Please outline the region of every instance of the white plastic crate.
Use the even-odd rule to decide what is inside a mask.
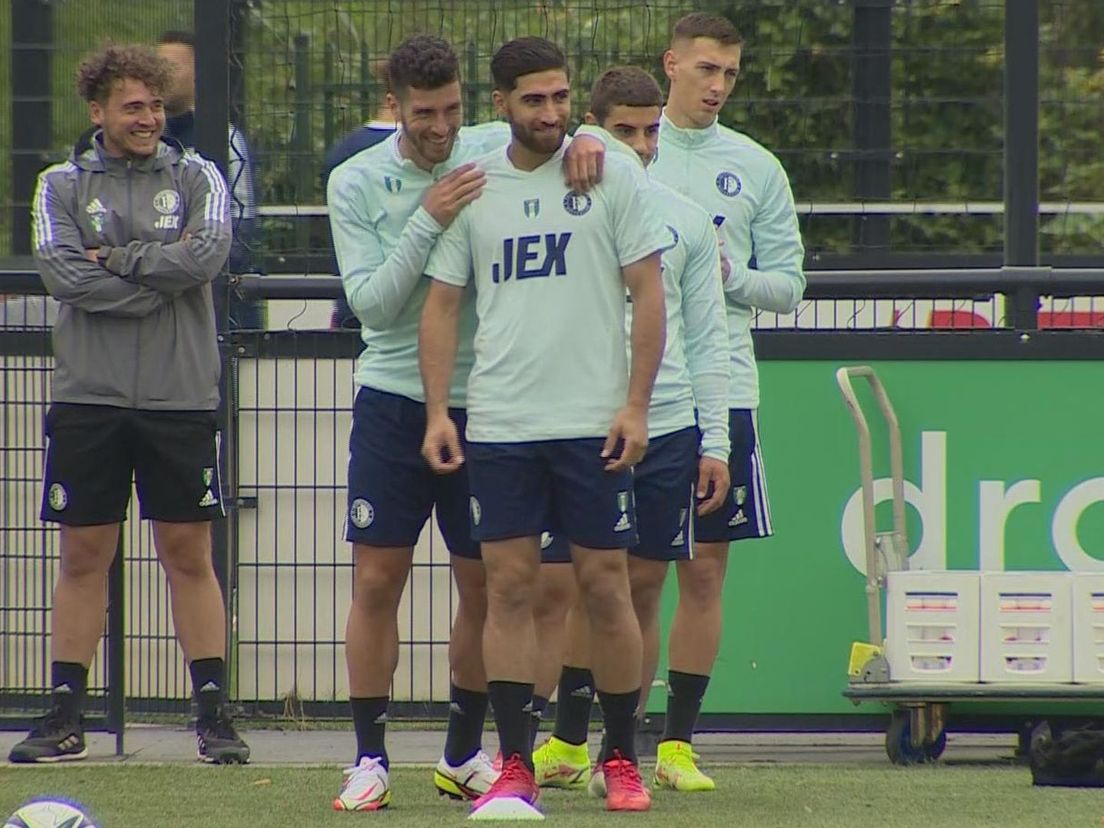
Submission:
[[[1077,573],[1072,576],[1073,638],[1073,681],[1079,683],[1104,683],[1104,573]]]
[[[981,681],[1006,683],[1068,683],[1073,681],[1072,578],[1068,573],[1044,572],[986,572],[981,575]]]
[[[885,651],[892,681],[949,682],[971,683],[979,681],[979,577],[977,572],[901,571],[888,573],[886,585],[887,615],[887,638]]]

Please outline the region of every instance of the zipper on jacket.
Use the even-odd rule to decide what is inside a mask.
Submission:
[[[140,360],[142,356],[141,341],[141,329],[144,319],[139,318],[135,327],[135,341],[132,402],[134,408],[138,408],[138,393],[140,369]],[[126,167],[127,189],[127,203],[128,239],[134,239],[133,220],[132,167],[132,160],[128,158]]]

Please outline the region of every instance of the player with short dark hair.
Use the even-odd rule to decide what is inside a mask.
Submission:
[[[559,172],[570,108],[570,86],[563,52],[547,41],[527,36],[505,44],[492,59],[495,105],[510,123],[510,146],[479,159],[487,180],[485,195],[465,208],[439,240],[425,270],[433,278],[421,320],[419,357],[426,394],[427,422],[424,453],[436,471],[448,474],[466,464],[470,480],[473,535],[481,542],[487,577],[488,610],[484,633],[484,654],[490,695],[504,759],[502,775],[474,807],[505,796],[537,801],[529,733],[536,650],[532,613],[543,529],[553,527],[570,541],[595,645],[605,656],[593,666],[609,739],[607,809],[647,810],[651,798],[639,779],[634,746],[635,712],[639,696],[640,634],[631,607],[625,549],[636,541],[631,466],[642,458],[647,442],[648,401],[663,348],[664,317],[659,252],[672,241],[669,231],[642,204],[640,174],[624,159],[608,157],[603,182],[587,194],[565,187]],[[464,299],[474,286],[477,322],[464,445],[448,406]],[[625,346],[625,287],[634,301],[631,368]]]
[[[706,514],[720,507],[729,492],[727,395],[728,387],[728,347],[718,243],[710,214],[664,185],[653,183],[646,194],[673,236],[673,244],[662,255],[667,318],[667,342],[649,409],[649,451],[633,472],[640,542],[629,550],[629,574],[633,603],[643,640],[642,691],[646,693],[655,675],[660,643],[659,602],[670,563],[691,558],[693,514]],[[546,551],[541,573],[543,602],[538,615],[542,660],[563,651],[564,630],[571,630],[560,681],[554,734],[534,755],[537,783],[555,788],[583,785],[591,774],[586,739],[590,715],[591,657],[585,642],[579,640],[586,630],[577,607],[569,614],[575,590],[571,571]],[[617,138],[612,144],[647,167],[656,157],[663,96],[655,79],[638,67],[622,66],[606,70],[594,85],[583,131],[598,128]],[[604,794],[600,759],[592,787]],[[544,695],[551,691],[551,682],[539,688]]]
[[[43,282],[61,307],[53,332],[54,367],[52,402],[46,417],[47,453],[41,519],[60,524],[60,565],[51,614],[51,711],[9,755],[14,762],[54,762],[87,756],[80,716],[89,667],[101,635],[107,600],[106,579],[135,482],[143,517],[152,521],[154,542],[169,585],[176,634],[189,665],[199,712],[196,728],[199,759],[212,763],[247,762],[250,750],[235,731],[226,706],[225,607],[212,564],[211,521],[223,516],[216,417],[220,368],[210,283],[224,267],[232,241],[227,188],[217,167],[174,141],[162,139],[170,68],[151,48],[111,45],[82,61],[76,83],[96,127],[88,147],[40,174],[33,205],[34,254]]]
[[[507,141],[508,129],[501,123],[461,129],[462,101],[458,62],[448,42],[422,34],[403,41],[389,57],[389,104],[400,127],[392,137],[351,157],[335,169],[327,182],[330,223],[346,299],[361,322],[365,347],[358,359],[350,450],[345,538],[354,545],[354,589],[346,627],[346,654],[357,754],[334,805],[338,810],[378,810],[391,802],[385,727],[392,678],[398,662],[398,609],[421,531],[433,510],[449,552],[460,599],[448,649],[452,676],[450,715],[444,754],[434,773],[436,787],[445,795],[471,799],[486,792],[497,775],[480,746],[488,697],[481,649],[486,597],[479,543],[471,539],[467,472],[436,476],[420,453],[427,414],[418,368],[418,323],[429,285],[423,273],[431,250],[462,207],[480,197],[485,176],[470,160]],[[471,312],[465,324],[458,369],[444,393],[453,417],[464,421],[475,314]],[[590,150],[604,151],[600,141],[590,141]],[[585,172],[592,164],[580,154]]]
[[[743,38],[732,23],[721,15],[698,11],[677,21],[663,64],[670,86],[660,128],[659,153],[651,168],[653,177],[705,208],[712,216],[723,244],[722,275],[727,311],[730,364],[729,412],[731,493],[720,510],[694,518],[694,559],[677,562],[679,601],[670,632],[667,712],[656,767],[656,783],[677,790],[709,789],[713,783],[695,767],[690,741],[718,651],[722,626],[722,594],[730,542],[773,535],[757,415],[759,400],[758,376],[750,325],[756,309],[780,313],[793,313],[802,297],[806,283],[803,271],[804,251],[787,174],[774,154],[747,136],[718,124],[718,116],[732,91],[739,75]]]

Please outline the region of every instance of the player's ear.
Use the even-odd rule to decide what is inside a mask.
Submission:
[[[591,125],[598,125],[598,120],[591,111],[587,111],[584,116],[584,123]]]
[[[399,100],[391,91],[386,94],[385,102],[395,122],[399,122],[401,119],[401,108]]]
[[[89,115],[91,120],[94,125],[99,126],[103,126],[103,109],[98,101],[92,100],[89,104]]]
[[[668,49],[664,54],[662,58],[665,75],[670,79],[674,79],[678,58],[673,49]]]
[[[508,109],[505,94],[497,89],[492,92],[492,100],[496,109],[496,112],[501,115],[508,115]]]

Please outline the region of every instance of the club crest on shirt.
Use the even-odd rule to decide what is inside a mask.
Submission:
[[[524,200],[523,205],[524,215],[528,218],[534,218],[540,215],[540,200],[535,198],[536,199],[528,199]]]
[[[384,176],[384,181],[385,187],[389,193],[396,194],[400,193],[402,188],[402,183],[401,179],[391,176]]]
[[[180,204],[180,197],[176,190],[168,189],[163,189],[156,194],[153,201],[154,208],[160,215],[169,215],[174,214],[178,211]]]
[[[722,171],[716,178],[715,183],[718,190],[721,194],[727,197],[735,197],[742,191],[742,183],[740,178],[734,173],[727,171]]]
[[[570,191],[564,196],[563,204],[565,211],[574,216],[579,217],[585,215],[592,208],[592,199],[590,195],[586,193],[580,193],[576,191]]]

